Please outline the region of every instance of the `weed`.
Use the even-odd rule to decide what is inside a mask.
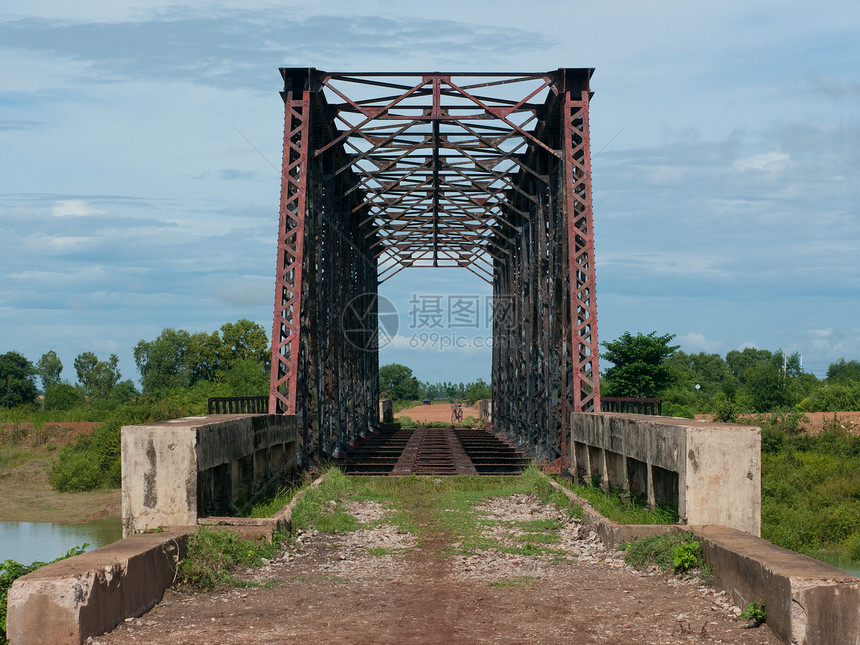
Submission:
[[[529,588],[534,586],[537,580],[538,579],[530,576],[523,576],[510,580],[490,582],[489,587],[501,588],[512,587],[525,587]]]
[[[325,471],[322,481],[318,487],[309,487],[294,508],[292,516],[292,526],[294,530],[315,528],[320,531],[330,533],[346,532],[356,529],[358,524],[354,517],[347,513],[343,505],[343,500],[350,489],[350,481],[338,468],[330,468]]]
[[[626,562],[635,568],[645,570],[653,566],[667,572],[675,571],[683,574],[693,568],[701,568],[705,566],[704,556],[699,543],[694,539],[695,535],[691,531],[685,533],[669,532],[644,538],[634,542],[627,548]]]
[[[675,572],[681,573],[685,573],[698,564],[701,557],[701,547],[698,541],[690,541],[675,546],[673,550],[673,564]]]
[[[598,487],[587,484],[577,484],[567,479],[559,479],[560,483],[588,501],[597,511],[610,520],[623,524],[655,524],[668,525],[675,524],[678,520],[677,510],[668,506],[659,505],[651,509],[646,502],[638,497],[620,489],[614,489],[608,494]],[[579,515],[575,515],[581,518],[582,509],[579,509]]]
[[[203,590],[233,586],[249,585],[232,577],[231,572],[237,566],[252,567],[261,567],[263,558],[270,559],[275,555],[285,536],[277,533],[271,543],[266,539],[254,540],[245,540],[238,537],[230,530],[202,527],[189,537],[186,547],[186,557],[179,561],[177,566],[176,583],[177,588],[186,587]]]
[[[764,602],[750,602],[748,605],[746,610],[739,617],[754,621],[756,628],[765,622],[766,622],[766,610]]]

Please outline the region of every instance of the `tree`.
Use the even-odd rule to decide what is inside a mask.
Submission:
[[[57,383],[46,388],[44,396],[44,406],[45,410],[68,410],[85,404],[85,397],[80,388],[67,383]]]
[[[419,398],[420,394],[419,382],[413,375],[411,368],[400,364],[392,363],[379,368],[379,383],[380,391],[388,392],[391,398],[398,401],[407,400],[415,400]]]
[[[25,404],[31,403],[37,399],[37,391],[34,381],[35,370],[31,362],[18,352],[12,351],[0,356],[0,406],[10,408]]]
[[[465,399],[469,405],[474,405],[475,402],[479,400],[491,398],[491,387],[483,379],[479,378],[477,381],[468,384],[465,388]]]
[[[39,376],[42,382],[43,390],[47,391],[49,387],[60,383],[60,379],[63,368],[63,364],[54,350],[50,350],[42,355],[36,365],[35,371]]]
[[[268,338],[262,326],[247,319],[241,319],[233,323],[224,323],[219,331],[191,333],[166,327],[154,341],[141,340],[135,347],[134,356],[141,378],[144,394],[151,394],[190,387],[201,381],[225,382],[229,378],[236,380],[234,370],[241,367],[240,372],[251,374],[257,384],[259,370],[267,374],[270,358]],[[246,363],[250,361],[255,366],[251,369]],[[250,387],[256,392],[256,385]]]
[[[675,334],[666,334],[659,337],[655,331],[646,335],[639,333],[634,336],[626,331],[618,340],[600,343],[608,350],[600,356],[614,364],[605,373],[605,378],[609,385],[606,394],[610,396],[641,397],[649,398],[657,396],[672,380],[672,374],[664,362],[679,346],[670,346],[669,342],[674,338]]]
[[[232,323],[225,323],[221,328],[221,346],[219,354],[222,372],[229,370],[245,360],[259,361],[265,365],[270,360],[269,341],[266,331],[258,324],[244,318]]]
[[[78,377],[78,381],[87,396],[102,399],[108,399],[114,387],[119,382],[121,375],[118,369],[118,357],[112,353],[107,361],[102,361],[92,352],[85,352],[78,355],[73,362]]]
[[[767,350],[760,350],[753,347],[747,347],[741,351],[735,350],[729,351],[726,355],[726,362],[735,377],[739,379],[742,384],[745,380],[744,372],[752,366],[771,361],[773,360],[774,354]]]
[[[830,364],[827,371],[826,379],[830,382],[853,382],[860,383],[860,361],[855,360],[847,361],[842,357],[838,362]]]
[[[187,331],[165,328],[154,341],[139,341],[134,350],[134,358],[140,374],[144,393],[149,394],[189,387],[191,383],[191,371],[188,366],[187,357],[190,335]]]

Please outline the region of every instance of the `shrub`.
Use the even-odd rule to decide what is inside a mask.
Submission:
[[[703,552],[693,533],[690,531],[685,533],[671,532],[650,536],[636,541],[629,546],[625,559],[628,564],[638,569],[647,569],[653,565],[666,572],[674,571],[683,574],[694,568],[705,569],[706,565]]]
[[[186,548],[186,557],[179,561],[177,568],[176,586],[205,590],[230,586],[243,585],[231,576],[231,570],[237,566],[252,567],[260,567],[264,558],[273,558],[284,536],[276,534],[272,542],[262,538],[258,540],[245,540],[237,537],[231,530],[202,527],[189,537]]]
[[[104,479],[102,470],[98,461],[94,459],[89,449],[89,442],[78,441],[78,444],[63,449],[49,471],[49,481],[52,487],[61,492],[81,492],[98,488]]]
[[[47,388],[44,395],[44,409],[49,411],[56,410],[60,411],[67,410],[83,405],[86,399],[80,389],[67,383],[58,383]]]

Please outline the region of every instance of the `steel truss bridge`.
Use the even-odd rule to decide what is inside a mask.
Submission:
[[[460,267],[493,284],[493,431],[539,459],[551,461],[566,453],[568,412],[600,409],[589,129],[590,68],[566,68],[543,73],[333,73],[311,68],[282,68],[285,119],[269,412],[296,414],[303,429],[302,458],[310,461],[333,455],[378,427],[378,285],[410,267]]]

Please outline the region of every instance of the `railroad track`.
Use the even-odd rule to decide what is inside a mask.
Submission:
[[[398,424],[386,424],[380,433],[347,450],[346,456],[335,462],[346,474],[382,476],[439,475],[512,475],[521,473],[530,461],[517,450],[485,430],[461,426],[401,428]]]

